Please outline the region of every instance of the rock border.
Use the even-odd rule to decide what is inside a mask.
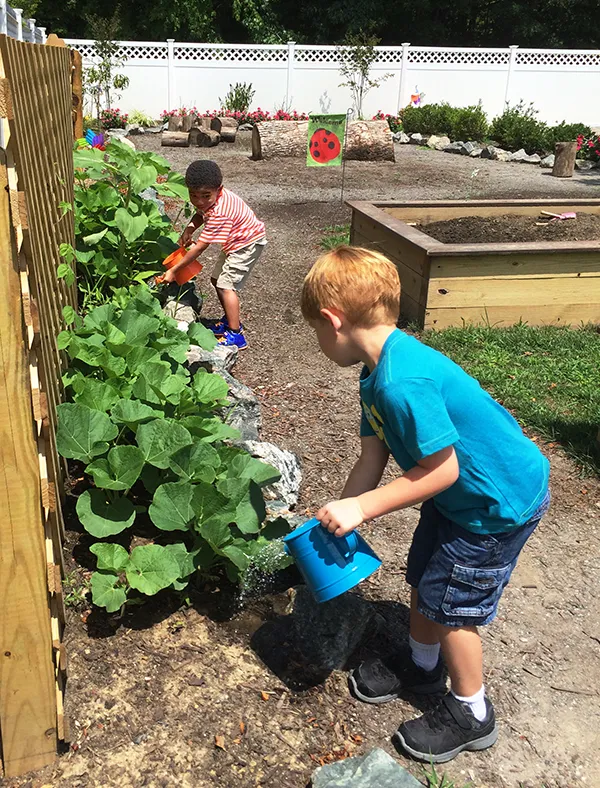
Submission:
[[[426,135],[415,133],[408,135],[401,130],[393,135],[394,142],[401,144],[410,144],[423,146],[433,150],[485,159],[534,165],[549,169],[553,168],[555,161],[555,154],[550,154],[543,158],[538,154],[529,154],[523,149],[512,152],[493,145],[485,145],[471,141],[464,142],[460,141],[451,142],[448,136]],[[600,163],[577,159],[575,163],[575,169],[582,172],[586,172],[596,169],[600,169]]]

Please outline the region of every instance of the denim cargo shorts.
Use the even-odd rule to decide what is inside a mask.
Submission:
[[[463,528],[442,515],[431,500],[423,503],[419,522],[414,534],[408,557],[406,580],[418,593],[418,611],[428,618],[448,627],[476,626],[490,623],[496,615],[498,602],[508,582],[524,544],[535,529],[550,505],[550,493],[546,497],[528,522],[507,532],[492,534],[478,534]]]

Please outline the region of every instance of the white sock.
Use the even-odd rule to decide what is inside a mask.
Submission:
[[[485,688],[483,684],[479,691],[470,697],[458,696],[452,689],[451,691],[456,699],[461,702],[468,705],[471,711],[477,720],[481,721],[485,719],[487,712],[485,701]]]
[[[417,666],[427,671],[433,670],[438,663],[440,650],[440,644],[423,644],[416,641],[409,634],[409,644],[411,651],[412,660]]]

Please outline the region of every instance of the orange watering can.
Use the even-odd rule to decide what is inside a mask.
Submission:
[[[178,285],[182,286],[188,282],[202,270],[202,265],[197,259],[192,261],[176,272],[175,279]],[[171,268],[181,261],[187,252],[186,247],[180,247],[167,257],[163,262],[163,266],[168,269]],[[164,280],[164,276],[159,276],[155,278],[156,284],[160,284]]]

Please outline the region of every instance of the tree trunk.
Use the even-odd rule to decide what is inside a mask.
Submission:
[[[182,123],[181,127],[181,131],[185,132],[189,132],[195,124],[196,120],[196,115],[190,114],[181,118]]]
[[[189,147],[190,142],[189,139],[189,134],[184,132],[175,132],[167,131],[162,133],[161,138],[161,146],[168,147]]]
[[[267,121],[256,124],[253,131],[252,146],[252,158],[256,160],[266,158],[297,156],[306,156],[307,147],[308,121]],[[391,132],[386,121],[352,121],[348,127],[344,158],[348,160],[380,161],[382,160],[395,161],[394,147]]]
[[[181,132],[183,124],[182,121],[182,117],[178,116],[173,116],[169,117],[168,122],[168,132]]]
[[[196,127],[191,129],[189,133],[189,142],[192,146],[207,147],[212,147],[218,145],[220,138],[219,133],[211,129],[199,128]]]
[[[233,129],[231,130],[237,131],[238,125],[238,121],[230,117],[225,116],[219,117],[212,118],[210,128],[222,134],[223,128]]]
[[[552,173],[553,177],[572,177],[573,175],[577,151],[577,142],[558,142],[555,147],[555,161]]]
[[[210,130],[211,126],[211,117],[202,116],[200,117],[196,117],[194,127],[206,129]]]

